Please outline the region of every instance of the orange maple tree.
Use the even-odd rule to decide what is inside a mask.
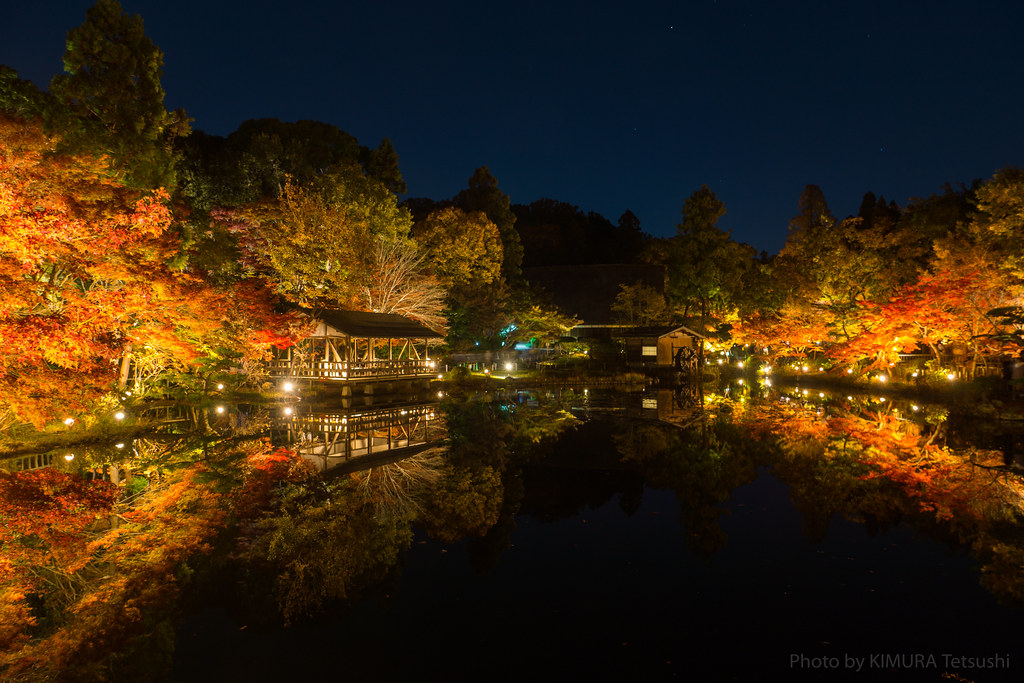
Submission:
[[[198,272],[168,266],[182,247],[173,226],[174,211],[164,190],[147,193],[128,188],[101,157],[60,155],[57,138],[46,134],[38,123],[0,117],[0,294],[0,343],[0,386],[9,407],[19,418],[42,424],[66,412],[85,410],[114,385],[132,353],[145,348],[157,352],[167,364],[190,364],[218,347],[238,347],[256,356],[271,343],[286,343],[295,333],[293,319],[273,313],[271,295],[259,281],[214,287]]]

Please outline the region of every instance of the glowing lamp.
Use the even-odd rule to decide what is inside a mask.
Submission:
[[[219,414],[223,414],[224,412],[224,407],[222,406],[217,406],[216,408],[216,412]]]
[[[504,365],[506,371],[512,371],[513,369],[513,363],[507,361]]]
[[[292,415],[293,411],[294,410],[290,407],[286,407],[283,411],[285,415]]]
[[[65,425],[71,427],[75,422],[74,418],[68,417],[63,421]]]
[[[71,461],[75,458],[74,454],[69,453],[64,456],[65,460],[70,462]]]
[[[114,414],[115,419],[119,420],[123,420],[125,417],[125,413],[121,411],[118,412]]]
[[[283,386],[283,390],[287,392],[289,392],[293,390],[294,389],[294,385],[290,382],[286,382]]]

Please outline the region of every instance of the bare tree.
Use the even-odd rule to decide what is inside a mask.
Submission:
[[[360,291],[361,303],[370,310],[382,313],[395,313],[417,320],[431,329],[443,331],[447,328],[447,322],[442,313],[445,303],[446,291],[437,279],[422,272],[425,256],[414,243],[403,240],[393,240],[381,237],[376,240],[363,286]]]

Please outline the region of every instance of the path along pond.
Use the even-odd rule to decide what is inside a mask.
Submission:
[[[959,421],[946,408],[894,397],[838,394],[815,388],[768,389],[732,384],[713,391],[544,389],[491,392],[458,391],[373,406],[295,401],[261,416],[254,408],[213,426],[232,444],[238,430],[263,420],[275,444],[299,455],[260,461],[303,471],[264,491],[242,490],[233,517],[206,517],[225,529],[176,571],[172,607],[156,599],[134,619],[140,632],[91,643],[94,651],[132,646],[138,653],[116,651],[100,669],[111,680],[288,681],[327,676],[356,680],[710,680],[1020,680],[1024,670],[1024,423]],[[176,461],[170,441],[140,440],[121,449]],[[176,542],[204,525],[185,519],[161,533]],[[180,489],[191,510],[202,510],[209,496],[190,498]],[[128,590],[128,610],[143,602],[138,587]],[[236,514],[258,498],[263,506],[247,518]],[[145,497],[145,481],[121,471]]]

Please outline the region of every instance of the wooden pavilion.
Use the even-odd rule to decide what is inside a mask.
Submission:
[[[317,322],[311,335],[294,346],[279,351],[271,366],[271,374],[278,377],[341,382],[370,382],[403,379],[428,378],[437,374],[437,363],[429,357],[431,344],[442,338],[441,334],[401,315],[341,310],[322,310],[306,313]]]

